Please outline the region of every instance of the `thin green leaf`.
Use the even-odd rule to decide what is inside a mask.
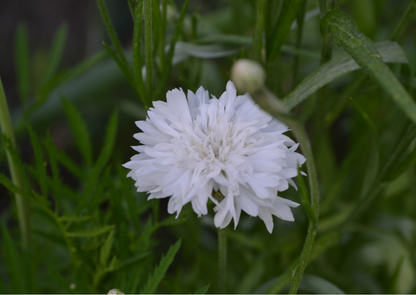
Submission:
[[[26,283],[22,274],[20,257],[22,256],[17,252],[18,246],[12,238],[5,224],[2,222],[2,253],[8,268],[9,278],[10,278],[11,290],[14,293],[27,293]]]
[[[93,217],[91,216],[78,216],[68,215],[64,215],[56,219],[61,222],[82,222],[90,220]]]
[[[129,65],[124,64],[111,48],[104,42],[103,41],[103,45],[107,51],[113,59],[117,64],[120,69],[128,81],[133,87],[135,89],[136,89],[136,85],[135,83],[129,67],[127,66]]]
[[[66,232],[66,236],[69,237],[77,237],[82,238],[93,237],[101,235],[110,231],[114,228],[114,225],[108,225],[100,228],[88,231],[69,232]]]
[[[29,125],[28,127],[32,148],[32,149],[34,153],[36,164],[36,172],[37,170],[36,176],[40,185],[42,194],[45,196],[49,195],[48,194],[47,179],[46,167],[46,163],[44,160],[40,144],[38,139],[35,134],[33,130]]]
[[[208,291],[210,287],[210,284],[209,284],[205,286],[200,288],[201,289],[199,289],[194,293],[192,294],[206,294]]]
[[[377,143],[378,145],[379,141],[379,137],[375,125],[365,110],[351,97],[350,96],[350,100],[355,109],[356,109],[366,123],[373,136]]]
[[[139,1],[135,9],[134,17],[133,40],[132,57],[133,55],[133,66],[135,77],[135,82],[137,85],[137,90],[140,97],[144,105],[148,108],[148,99],[146,99],[146,91],[145,86],[143,81],[142,68],[143,64],[141,54],[141,35],[142,31],[143,5],[143,1]]]
[[[97,197],[99,192],[96,186],[99,176],[104,170],[105,166],[111,155],[116,137],[117,133],[118,117],[117,111],[114,111],[107,126],[105,136],[103,147],[99,156],[93,168],[91,173],[88,178],[85,186],[86,186],[81,202],[79,202],[77,212],[80,213],[82,209],[88,209],[84,208],[87,203],[94,204],[91,201],[94,193]],[[105,182],[101,184],[105,186]],[[90,208],[92,206],[87,206]],[[98,188],[102,188],[102,186]]]
[[[97,4],[102,18],[108,34],[113,45],[117,53],[123,67],[123,68],[130,70],[129,66],[126,59],[120,42],[117,36],[116,32],[112,23],[104,0],[97,0]],[[131,77],[131,72],[130,75]]]
[[[147,95],[148,99],[152,100],[153,90],[153,83],[154,79],[153,72],[153,38],[152,21],[153,17],[152,12],[152,0],[143,0],[144,13],[145,33],[145,55],[146,75],[145,79],[146,81],[146,85]]]
[[[336,10],[332,10],[325,15],[321,22],[321,27],[323,31],[331,30],[334,35],[334,39],[337,46],[349,53],[360,66],[379,84],[381,88],[389,94],[395,102],[412,121],[416,124],[416,104],[385,63],[381,60],[381,56],[374,44],[360,31],[356,25],[346,14]]]
[[[394,180],[406,171],[416,163],[416,147],[414,147],[412,151],[395,167],[391,170],[387,172],[386,176],[384,177],[384,181],[389,182]]]
[[[53,154],[54,158],[62,164],[69,171],[78,178],[81,179],[86,179],[86,175],[84,171],[65,153],[59,150],[54,144],[52,139],[48,133],[45,143],[45,148],[47,149],[48,153]]]
[[[136,262],[146,257],[150,254],[150,251],[148,251],[144,253],[140,253],[133,256],[127,259],[120,262],[120,264],[119,268],[122,268],[135,263]]]
[[[259,0],[257,1],[256,2],[256,15],[255,28],[253,36],[252,45],[252,54],[251,52],[252,59],[260,63],[261,63],[262,59],[263,37],[265,22],[265,13],[266,1],[264,0]]]
[[[100,257],[99,261],[100,267],[105,268],[107,265],[108,259],[110,255],[111,248],[113,244],[114,240],[114,230],[115,229],[111,230],[106,240],[101,248],[100,253]]]
[[[51,50],[49,54],[49,58],[47,64],[46,71],[42,81],[42,85],[43,84],[50,80],[55,74],[57,70],[62,57],[63,51],[67,36],[67,26],[63,23],[58,29],[56,34],[55,35]]]
[[[291,109],[322,87],[334,80],[352,71],[359,69],[360,67],[349,55],[341,55],[334,58],[330,61],[322,65],[315,71],[308,76],[291,92],[283,98],[284,105],[289,109]],[[383,59],[385,63],[408,63],[406,56],[402,48],[397,43],[389,41],[385,41],[374,44]]]
[[[181,245],[181,240],[178,240],[175,245],[171,246],[166,255],[166,256],[162,257],[162,258],[159,264],[156,268],[153,273],[149,278],[145,286],[141,291],[140,293],[149,294],[155,293],[158,286],[164,277],[167,270],[173,261],[174,258]]]
[[[304,292],[309,292],[317,294],[345,294],[344,291],[343,291],[332,283],[325,279],[314,275],[304,275],[301,282],[299,289]]]
[[[18,87],[19,95],[22,100],[23,104],[27,103],[29,97],[30,85],[30,78],[29,55],[29,49],[27,32],[26,27],[23,23],[20,23],[17,28],[15,38],[15,59]]]
[[[304,0],[284,0],[282,8],[277,22],[272,34],[269,39],[266,40],[267,56],[267,60],[270,62],[274,62],[279,55],[282,46],[286,40],[292,24],[302,6]]]
[[[70,125],[73,136],[74,136],[77,147],[83,157],[85,163],[87,167],[92,167],[92,146],[91,141],[88,130],[86,124],[82,118],[81,114],[78,111],[69,100],[63,97],[62,101],[66,115]]]
[[[161,78],[159,80],[159,84],[157,85],[155,97],[157,99],[159,98],[166,85],[168,78],[170,74],[174,56],[176,44],[182,31],[182,27],[190,0],[185,0],[181,10],[179,18],[176,23],[175,27],[174,32],[170,41],[169,50],[166,56],[165,62],[166,66],[163,73]]]
[[[416,0],[411,0],[408,7],[405,13],[401,19],[400,20],[390,38],[391,40],[396,41],[400,41],[400,40],[405,32],[405,29],[408,27],[416,12]]]
[[[309,194],[304,181],[301,173],[299,165],[298,168],[298,175],[297,177],[298,181],[299,191],[301,198],[301,202],[304,209],[307,214],[308,218],[313,224],[317,223],[317,218],[315,214],[314,210],[311,205],[308,198]]]

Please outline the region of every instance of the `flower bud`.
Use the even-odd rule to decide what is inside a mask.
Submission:
[[[231,73],[231,79],[234,83],[236,87],[240,92],[244,92],[253,93],[259,90],[264,87],[266,74],[261,65],[256,62],[252,60],[246,59],[241,59],[236,62],[232,68]]]

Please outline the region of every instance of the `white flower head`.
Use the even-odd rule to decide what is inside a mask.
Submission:
[[[191,203],[193,210],[200,216],[208,213],[207,204],[209,199],[216,205],[214,222],[216,227],[225,228],[233,218],[236,228],[242,210],[251,216],[258,216],[264,221],[269,232],[273,229],[272,215],[288,221],[294,220],[290,207],[298,207],[298,203],[279,197],[278,192],[288,189],[289,184],[295,186],[291,178],[297,176],[297,165],[305,163],[305,158],[295,151],[298,145],[283,133],[287,131],[287,127],[257,106],[247,94],[237,96],[233,82],[228,82],[226,90],[219,99],[214,97],[210,99],[207,91],[200,87],[195,94],[189,90],[187,97],[182,90],[175,89],[167,93],[167,102],[155,101],[149,111],[146,121],[137,121],[136,125],[143,131],[133,136],[143,145],[133,147],[139,154],[135,155],[123,166],[132,170],[127,174],[134,179],[138,192],[149,192],[149,199],[170,197],[167,212],[179,214],[184,204]],[[222,196],[217,200],[212,194]]]

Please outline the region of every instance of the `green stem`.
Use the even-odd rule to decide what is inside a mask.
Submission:
[[[319,191],[317,173],[314,159],[310,143],[306,134],[305,128],[298,119],[297,119],[287,111],[283,105],[266,87],[256,92],[250,93],[252,97],[259,105],[259,106],[290,127],[295,137],[299,143],[306,160],[309,183],[311,194],[311,198],[310,200],[316,219],[310,219],[308,231],[303,248],[301,253],[300,260],[295,266],[292,273],[292,281],[290,293],[296,293],[305,269],[307,265],[317,231],[317,225],[319,214]]]
[[[218,275],[219,273],[218,282],[218,291],[219,293],[223,293],[225,292],[226,282],[226,271],[227,245],[227,241],[226,230],[224,229],[220,229],[219,227],[218,232],[218,258],[219,258],[218,262],[219,270]]]
[[[153,99],[153,42],[152,18],[152,0],[144,0],[143,5],[144,3],[145,31],[145,56],[146,74],[147,98],[151,102]]]
[[[256,17],[255,30],[253,36],[252,55],[252,59],[260,63],[262,63],[262,54],[263,42],[262,44],[264,30],[265,16],[265,0],[258,0],[256,3]]]
[[[13,127],[11,121],[7,102],[2,83],[1,78],[0,79],[0,126],[3,133],[10,140],[12,147],[16,147],[16,144],[14,136]],[[29,227],[28,212],[26,200],[24,197],[18,194],[15,194],[19,225],[22,237],[22,245],[24,250],[27,251],[29,247]],[[13,184],[19,188],[23,188],[23,183],[16,166],[10,154],[6,148],[7,159],[9,166],[10,172]]]

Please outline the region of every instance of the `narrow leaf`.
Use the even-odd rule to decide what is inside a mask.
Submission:
[[[54,158],[58,161],[67,169],[78,178],[81,179],[85,179],[85,172],[65,153],[59,150],[54,144],[52,139],[49,134],[48,134],[47,138],[45,142],[45,146],[48,152],[49,153],[53,154]]]
[[[284,0],[282,9],[280,13],[279,18],[273,31],[271,38],[267,40],[267,60],[271,62],[275,61],[279,55],[282,46],[286,40],[292,24],[296,17],[303,4],[304,0]]]
[[[60,217],[57,219],[61,222],[82,222],[90,220],[93,217],[91,216],[77,216],[69,215],[65,215]]]
[[[379,52],[372,42],[361,32],[353,21],[344,13],[336,10],[332,10],[325,15],[321,22],[321,28],[324,30],[331,30],[334,35],[334,39],[337,46],[349,53],[360,66],[379,84],[382,89],[390,95],[395,102],[412,121],[416,124],[416,104],[407,92],[387,66],[382,60]]]
[[[67,34],[67,26],[65,25],[61,25],[58,29],[57,33],[55,35],[51,50],[49,53],[49,61],[48,59],[45,75],[44,75],[42,84],[43,84],[48,81],[54,76],[56,72],[62,57],[64,46],[66,40]]]
[[[78,237],[82,238],[93,237],[101,235],[110,231],[115,227],[112,225],[108,225],[97,229],[88,231],[70,232],[66,232],[66,236],[69,237]]]
[[[314,293],[317,294],[345,294],[344,291],[343,291],[332,283],[323,278],[317,276],[311,275],[304,275],[303,277],[299,288],[301,291]]]
[[[2,224],[2,253],[6,263],[5,265],[8,267],[9,278],[10,278],[11,289],[13,293],[27,293],[27,290],[25,288],[26,285],[24,280],[24,276],[22,275],[21,264],[19,257],[21,257],[17,250],[18,246],[12,238],[7,228],[3,222]]]
[[[18,87],[20,97],[23,103],[26,103],[29,97],[30,83],[30,78],[29,55],[29,49],[27,32],[26,27],[23,23],[20,23],[16,31],[15,42],[15,59]]]
[[[289,109],[291,109],[322,87],[340,77],[352,71],[359,69],[360,65],[355,62],[352,57],[343,54],[322,65],[315,71],[305,78],[293,91],[283,98],[284,105]],[[389,41],[385,41],[374,44],[385,63],[408,63],[406,56],[402,48],[397,43]]]
[[[101,268],[105,268],[107,266],[107,262],[110,255],[111,248],[114,241],[114,230],[115,229],[111,230],[106,240],[101,248],[100,253],[100,261],[99,259],[100,266]]]
[[[33,130],[29,125],[28,127],[32,148],[32,149],[34,153],[36,164],[36,172],[37,170],[36,177],[40,185],[41,189],[43,195],[46,196],[48,195],[46,167],[45,168],[46,163],[44,160],[40,144],[38,139],[35,134]]]
[[[208,291],[210,287],[210,284],[207,285],[203,287],[202,287],[195,292],[194,294],[206,294]]]
[[[74,136],[77,147],[83,157],[85,163],[88,167],[92,167],[92,146],[91,141],[88,130],[86,124],[82,118],[81,115],[76,108],[72,105],[68,99],[64,98],[63,97],[62,101],[66,115],[70,125],[73,136]]]
[[[178,240],[178,241],[175,245],[171,246],[166,255],[166,256],[162,257],[162,258],[159,264],[156,268],[153,273],[149,278],[147,283],[143,289],[140,293],[149,294],[155,293],[158,286],[162,279],[163,279],[168,268],[171,264],[176,254],[179,249],[181,244],[181,240]]]

